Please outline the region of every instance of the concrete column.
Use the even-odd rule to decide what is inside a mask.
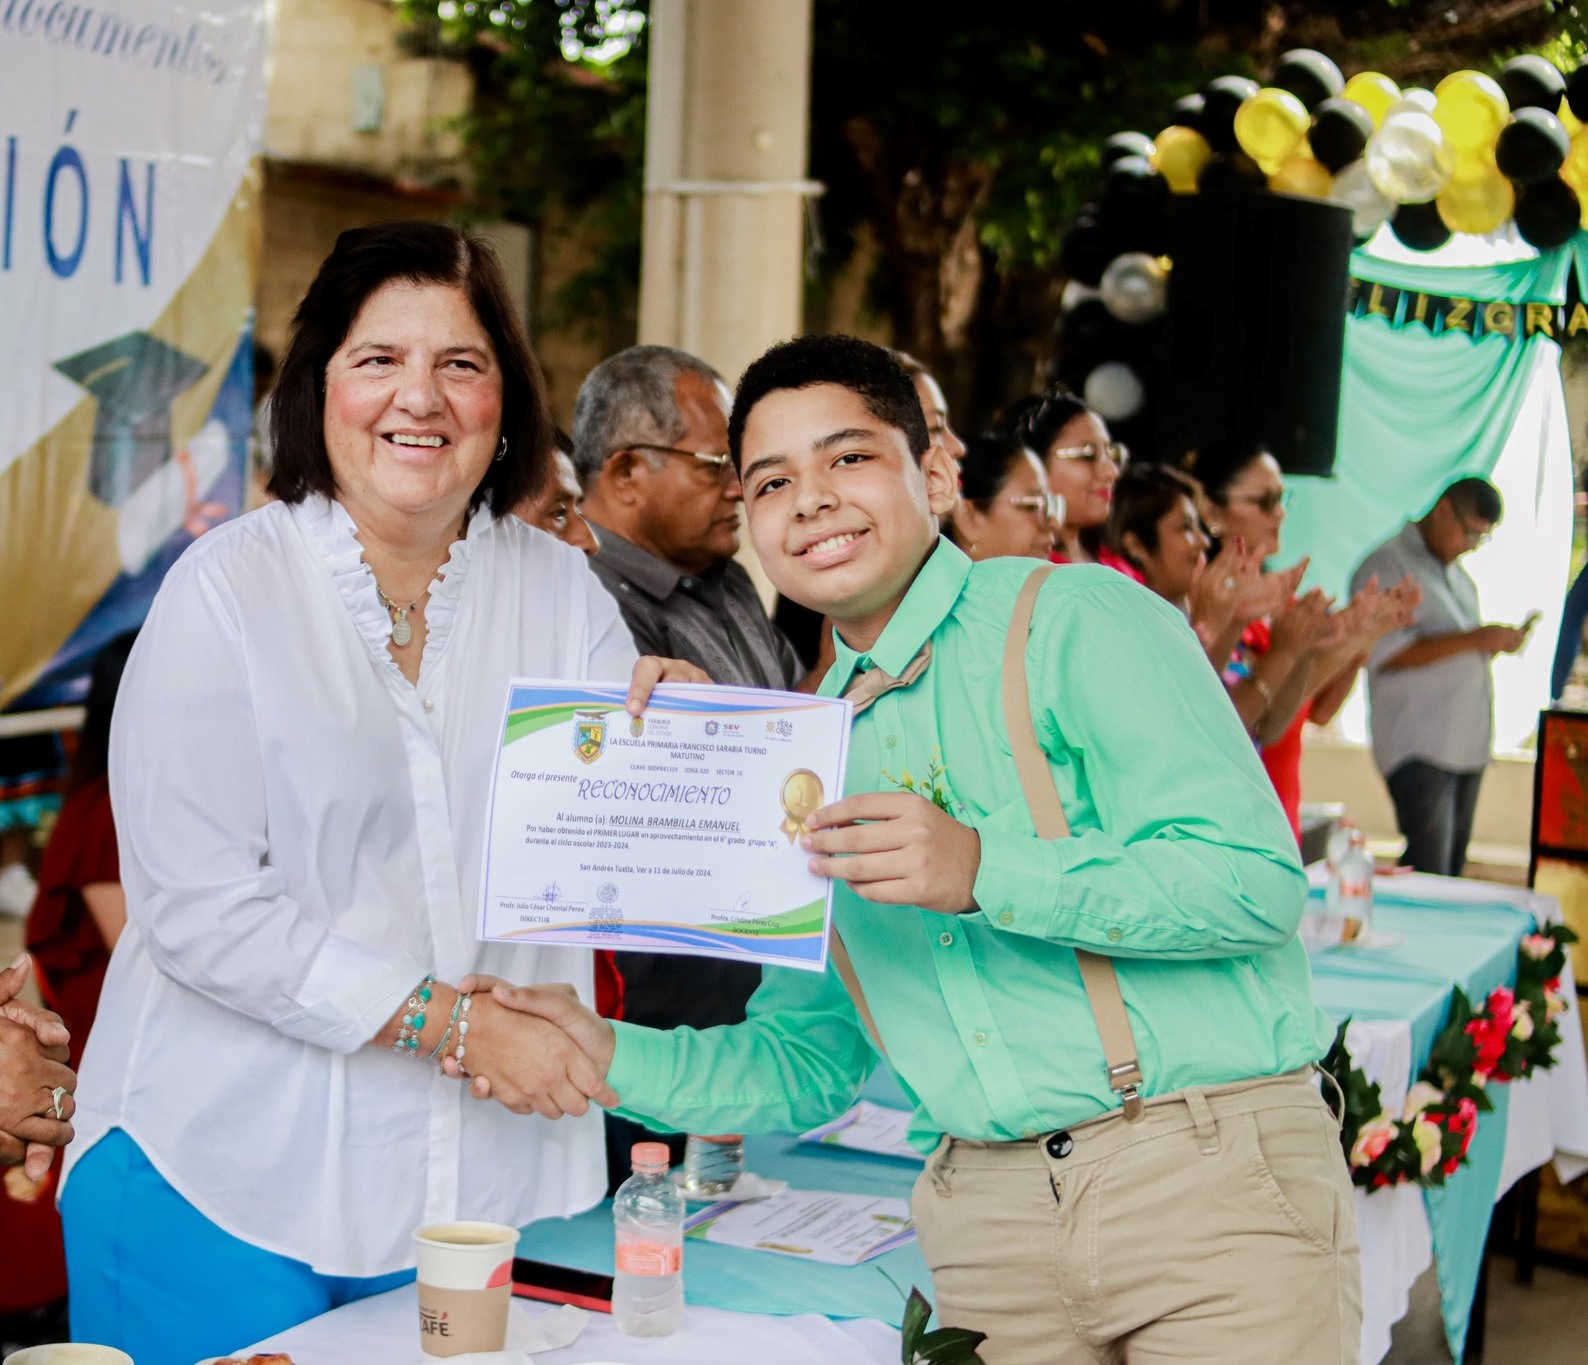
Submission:
[[[819,188],[806,181],[812,0],[654,0],[651,17],[644,237],[639,326],[640,341],[678,346],[711,362],[731,383],[768,344],[801,331],[805,196]]]

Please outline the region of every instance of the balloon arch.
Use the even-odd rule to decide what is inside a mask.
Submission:
[[[1139,132],[1118,132],[1104,143],[1101,194],[1066,231],[1059,257],[1067,285],[1055,377],[1071,385],[1104,417],[1127,424],[1141,415],[1148,395],[1143,363],[1156,345],[1156,325],[1167,307],[1168,203],[1176,196],[1275,192],[1337,203],[1350,209],[1354,236],[1364,241],[1385,225],[1403,245],[1417,252],[1434,252],[1458,233],[1485,236],[1512,225],[1522,241],[1544,253],[1565,246],[1588,218],[1588,64],[1567,77],[1542,55],[1522,55],[1507,62],[1496,78],[1472,69],[1448,74],[1434,89],[1402,88],[1385,75],[1367,70],[1346,80],[1333,60],[1318,51],[1296,50],[1282,56],[1267,87],[1242,76],[1223,76],[1177,102],[1174,122],[1153,138]]]

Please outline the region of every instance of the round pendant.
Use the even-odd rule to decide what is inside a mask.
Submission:
[[[391,638],[394,644],[400,647],[405,646],[409,643],[412,637],[412,629],[407,620],[405,614],[399,614],[393,622],[391,632]]]

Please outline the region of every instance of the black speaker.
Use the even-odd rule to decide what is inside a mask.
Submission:
[[[1161,460],[1173,463],[1209,442],[1231,440],[1259,444],[1272,452],[1286,473],[1328,476],[1335,458],[1352,232],[1350,210],[1338,205],[1282,194],[1262,194],[1176,196],[1170,207],[1170,273],[1167,323],[1157,402],[1157,446]]]

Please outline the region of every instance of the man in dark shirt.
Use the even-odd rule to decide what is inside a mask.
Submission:
[[[721,684],[786,689],[794,686],[803,673],[790,644],[767,617],[749,574],[732,557],[739,544],[740,486],[727,451],[728,390],[715,369],[685,352],[662,346],[634,346],[609,358],[590,373],[577,396],[572,433],[574,462],[585,490],[584,516],[595,526],[600,547],[591,565],[616,599],[641,653],[690,660]],[[700,958],[624,952],[618,961],[625,983],[625,1018],[661,1028],[738,1022],[761,976],[758,966]]]

